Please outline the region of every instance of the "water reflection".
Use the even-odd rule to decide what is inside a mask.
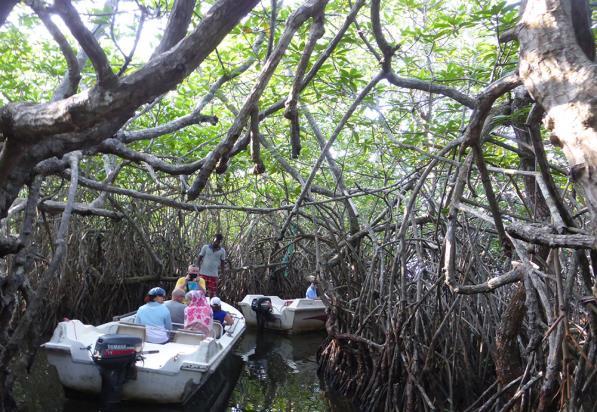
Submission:
[[[324,334],[310,334],[291,337],[277,334],[267,334],[259,335],[253,332],[247,332],[234,351],[246,360],[246,364],[230,400],[230,411],[324,411],[329,409],[317,375],[316,352],[324,337]]]

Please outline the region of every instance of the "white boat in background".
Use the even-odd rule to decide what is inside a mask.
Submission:
[[[320,330],[324,329],[327,317],[326,312],[326,307],[320,299],[311,299],[301,298],[288,300],[284,300],[276,296],[252,295],[247,295],[239,304],[241,310],[248,325],[254,326],[258,326],[258,316],[257,311],[263,309],[269,312],[265,317],[264,328],[281,331],[291,334]],[[268,302],[272,302],[270,306]]]
[[[215,371],[245,330],[246,326],[244,317],[237,309],[223,302],[222,309],[229,312],[234,320],[233,325],[227,327],[219,338],[214,337],[222,327],[216,323],[214,336],[208,336],[179,329],[174,331],[171,341],[165,344],[158,344],[143,342],[141,356],[137,355],[132,379],[126,380],[121,389],[120,399],[127,400],[150,401],[160,403],[185,403],[206,381]],[[102,378],[97,360],[97,353],[92,353],[99,338],[104,336],[104,340],[123,338],[131,340],[137,336],[144,340],[145,326],[133,324],[135,315],[133,314],[99,326],[85,325],[77,320],[70,320],[59,323],[50,341],[41,345],[47,354],[48,362],[56,367],[60,381],[65,388],[79,392],[98,394],[102,391]],[[108,348],[115,354],[122,353],[123,345],[113,344]]]

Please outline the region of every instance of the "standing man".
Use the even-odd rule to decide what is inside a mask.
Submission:
[[[200,278],[205,280],[207,288],[207,292],[210,297],[215,297],[217,290],[217,285],[219,274],[223,272],[226,258],[226,254],[225,250],[221,245],[223,237],[221,233],[217,233],[212,243],[202,247],[199,254],[197,262],[197,266],[199,266]]]

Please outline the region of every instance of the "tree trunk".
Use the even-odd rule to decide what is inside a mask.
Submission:
[[[513,294],[510,302],[502,317],[496,336],[496,346],[495,355],[496,373],[499,384],[503,387],[522,375],[524,369],[522,363],[517,337],[520,331],[525,312],[525,292],[524,285],[519,284]],[[515,386],[509,392],[508,399],[517,391]]]
[[[534,99],[542,106],[546,113],[545,126],[552,133],[550,140],[556,145],[562,147],[571,168],[570,173],[574,181],[583,188],[587,206],[592,216],[592,233],[597,234],[597,67],[594,63],[594,41],[590,28],[590,16],[586,0],[528,0],[518,28],[518,36],[520,43],[520,75],[526,88]],[[558,388],[557,381],[558,371],[550,369],[561,367],[551,362],[546,366],[549,372],[544,381],[541,390],[538,410],[551,410],[554,406],[555,393]]]
[[[594,42],[589,30],[589,39],[581,35],[583,44],[589,42],[590,46],[583,50],[577,41],[574,28],[587,23],[587,15],[578,12],[572,13],[573,5],[577,1],[567,0],[529,0],[522,16],[518,35],[521,46],[520,74],[526,87],[534,99],[545,109],[546,114],[545,125],[552,132],[551,141],[563,149],[570,165],[572,178],[584,189],[588,207],[592,214],[594,226],[597,213],[597,100],[597,66],[593,63],[594,53]],[[584,32],[577,28],[577,32]]]

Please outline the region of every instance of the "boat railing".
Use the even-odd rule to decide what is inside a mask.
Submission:
[[[136,310],[131,312],[130,312],[120,315],[115,316],[111,319],[114,321],[119,321],[124,318],[134,315],[138,312]]]
[[[229,336],[233,336],[232,335],[235,331],[236,328],[239,323],[239,320],[245,318],[236,316],[234,314],[230,314],[230,315],[233,319],[234,320],[232,325],[229,326],[228,329],[226,329],[222,326],[223,331]]]

